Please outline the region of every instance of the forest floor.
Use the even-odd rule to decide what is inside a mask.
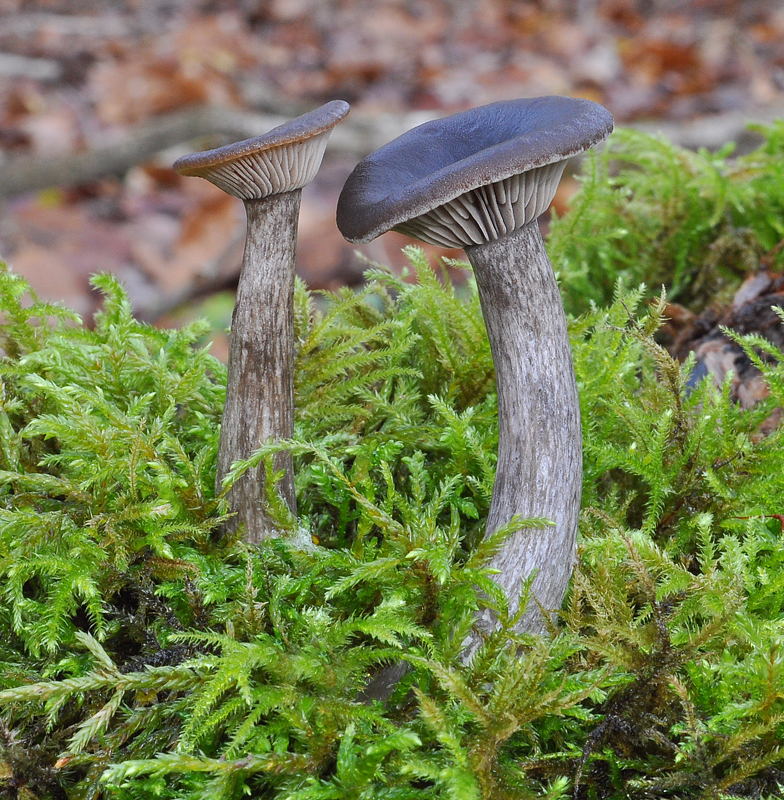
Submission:
[[[646,124],[672,131],[692,129],[690,144],[716,145],[722,137],[740,134],[739,120],[769,119],[784,114],[784,9],[780,3],[757,0],[542,0],[538,4],[506,0],[197,0],[0,0],[0,254],[44,296],[90,314],[98,301],[87,285],[90,273],[109,270],[123,278],[139,315],[153,321],[174,322],[181,302],[233,288],[240,262],[244,221],[241,204],[203,181],[177,177],[169,167],[176,155],[224,142],[232,132],[256,135],[271,123],[337,97],[351,102],[353,110],[341,141],[337,130],[320,175],[304,195],[297,269],[312,288],[330,288],[359,282],[365,265],[334,228],[334,201],[350,169],[366,152],[418,120],[501,99],[549,94],[579,95],[606,104],[620,124]],[[367,258],[398,266],[404,237],[390,233],[362,250]],[[200,309],[224,319],[231,304],[212,301]],[[575,184],[567,180],[555,203],[563,209]]]

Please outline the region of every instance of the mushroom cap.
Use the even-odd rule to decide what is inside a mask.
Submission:
[[[552,96],[496,102],[426,123],[413,128],[359,162],[344,185],[337,206],[337,226],[348,241],[364,243],[395,227],[426,241],[460,247],[482,243],[477,238],[495,239],[510,232],[509,226],[519,227],[547,208],[535,185],[542,179],[553,192],[563,167],[547,169],[602,142],[613,129],[613,118],[602,105],[583,99]],[[457,210],[450,209],[449,216],[461,220],[465,217],[476,230],[452,236],[452,220],[446,235],[429,239],[421,232],[431,226],[426,216],[462,196],[488,186],[496,186],[489,203],[483,200],[480,215],[463,201]],[[505,203],[511,190],[515,198],[526,196],[525,202],[535,201],[523,216],[507,210],[500,221],[500,230],[492,219],[499,198]],[[508,179],[530,172],[529,186]],[[412,220],[419,220],[416,225],[406,225]]]
[[[174,162],[173,169],[179,174],[205,178],[229,194],[245,200],[257,199],[298,189],[310,183],[318,170],[330,132],[349,112],[349,104],[341,100],[335,100],[272,129],[266,134],[211,150],[182,156]]]

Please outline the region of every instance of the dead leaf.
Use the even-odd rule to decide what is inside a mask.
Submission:
[[[199,78],[187,76],[173,56],[157,57],[153,56],[136,60],[124,61],[106,61],[99,64],[91,71],[90,82],[91,90],[95,98],[97,116],[104,124],[128,124],[184,106],[206,102],[208,95],[207,88]]]

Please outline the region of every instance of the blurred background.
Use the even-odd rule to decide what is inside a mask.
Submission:
[[[98,302],[87,281],[94,271],[113,271],[126,283],[137,315],[153,323],[172,324],[195,313],[210,316],[218,328],[228,324],[242,251],[244,220],[243,205],[202,180],[175,176],[169,166],[177,155],[256,135],[329,99],[342,98],[352,103],[352,114],[334,133],[320,174],[304,192],[297,269],[312,289],[360,283],[366,258],[402,268],[401,247],[411,241],[393,232],[360,249],[343,241],[334,224],[335,200],[346,177],[359,158],[410,127],[435,116],[502,99],[551,94],[583,96],[606,105],[620,124],[658,131],[687,146],[716,148],[732,138],[745,150],[754,143],[744,124],[784,116],[784,3],[753,0],[293,0],[0,0],[0,254],[47,299],[58,300],[88,316]],[[563,212],[576,183],[567,176],[554,203]],[[216,354],[225,353],[225,342],[218,336]]]

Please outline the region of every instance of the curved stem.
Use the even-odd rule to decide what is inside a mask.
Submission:
[[[245,202],[247,217],[247,237],[231,328],[226,402],[223,416],[217,466],[216,487],[219,491],[222,481],[234,461],[247,458],[263,443],[292,437],[294,421],[293,374],[294,360],[293,315],[294,268],[301,190]],[[228,531],[244,525],[246,542],[257,543],[276,533],[266,508],[264,466],[245,472],[228,493],[230,510],[236,514],[226,523]],[[274,457],[275,471],[286,470],[278,486],[278,490],[294,514],[296,510],[292,456],[287,452],[279,452]]]
[[[488,534],[518,515],[524,518],[545,517],[556,523],[547,529],[522,529],[511,536],[489,566],[501,571],[495,578],[505,589],[513,611],[518,606],[521,581],[537,570],[532,587],[533,598],[518,627],[524,630],[541,632],[547,627],[538,605],[549,611],[560,608],[576,559],[576,536],[582,484],[582,446],[579,402],[564,311],[552,268],[536,220],[500,240],[465,249],[474,269],[495,366],[498,397],[499,429],[498,463],[487,527]],[[491,631],[496,623],[488,612],[476,621],[480,630]],[[471,651],[479,642],[468,643]]]

